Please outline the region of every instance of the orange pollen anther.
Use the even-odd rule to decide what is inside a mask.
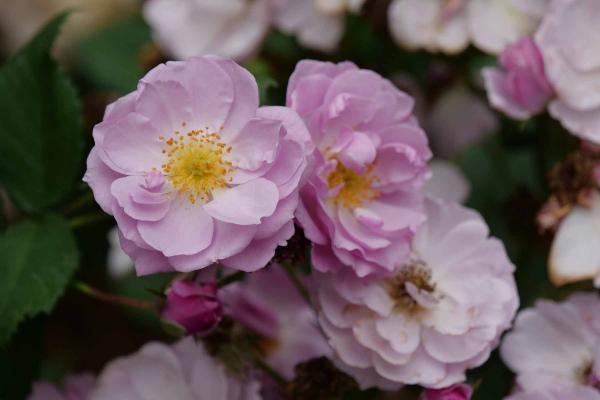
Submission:
[[[380,192],[372,187],[378,181],[377,177],[373,174],[374,165],[372,164],[366,167],[366,170],[361,174],[347,167],[342,163],[338,159],[336,169],[327,177],[328,186],[332,189],[341,186],[339,191],[333,200],[336,205],[341,205],[348,208],[353,208],[358,207],[367,202],[379,196]]]
[[[232,163],[223,156],[231,151],[231,147],[221,142],[220,134],[205,132],[201,130],[192,130],[183,135],[175,131],[175,136],[166,140],[163,152],[167,158],[166,162],[161,166],[163,173],[175,192],[187,195],[189,201],[193,204],[199,199],[206,202],[212,200],[212,192],[216,189],[227,187],[231,179],[228,175],[233,171]]]

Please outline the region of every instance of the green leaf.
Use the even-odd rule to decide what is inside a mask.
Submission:
[[[26,221],[8,229],[4,235],[0,236],[0,289],[0,316],[0,344],[7,340],[21,321],[42,312],[49,312],[65,289],[72,274],[78,264],[78,252],[74,239],[65,220],[55,216],[47,216],[37,221]]]
[[[468,204],[470,206],[485,214],[488,211],[496,210],[501,203],[507,200],[515,187],[515,183],[511,178],[508,169],[507,150],[501,142],[499,135],[495,135],[490,137],[482,143],[467,148],[460,156],[457,160],[471,184],[472,189]]]
[[[2,197],[2,195],[0,192],[0,233],[5,228],[7,223],[6,219],[5,210],[5,206],[4,201]]]
[[[261,59],[254,59],[247,63],[245,66],[254,76],[257,82],[259,91],[260,103],[262,105],[269,105],[276,104],[278,99],[275,99],[272,95],[272,89],[280,88],[277,81],[273,76],[272,70],[267,62]]]
[[[68,14],[61,14],[44,27],[29,43],[0,69],[0,143],[0,181],[20,209],[30,212],[35,212],[56,204],[68,194],[79,172],[83,142],[82,131],[81,105],[74,87],[55,61],[49,55],[51,46]]]
[[[140,51],[152,42],[149,28],[140,16],[135,16],[116,23],[89,36],[80,43],[77,49],[77,61],[81,74],[94,86],[102,89],[113,90],[124,93],[134,90],[140,78],[144,75],[145,71],[140,61]]]

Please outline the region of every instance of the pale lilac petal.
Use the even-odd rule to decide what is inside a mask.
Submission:
[[[190,57],[209,54],[215,54],[241,61],[252,55],[258,48],[269,27],[272,10],[271,2],[264,0],[256,1],[248,5],[238,1],[221,3],[202,0],[193,2],[176,0],[150,0],[144,4],[144,17],[153,30],[153,36],[163,50],[179,59],[186,59]]]
[[[464,203],[470,195],[471,188],[469,182],[461,170],[450,162],[439,159],[432,161],[429,165],[432,175],[425,185],[424,190],[429,196],[450,202],[459,203]]]
[[[505,400],[569,400],[573,399],[582,400],[600,400],[600,394],[598,391],[588,387],[580,386],[568,386],[564,387],[549,387],[544,389],[529,391],[519,392],[510,396],[505,398]]]
[[[172,271],[172,267],[168,260],[161,252],[154,250],[150,250],[140,247],[134,242],[128,239],[119,231],[119,238],[121,247],[126,254],[133,260],[136,272],[138,276],[142,276],[147,275],[164,272],[168,272]]]
[[[514,42],[520,38],[532,34],[538,26],[540,19],[535,15],[528,15],[523,9],[513,5],[513,1],[501,0],[470,0],[466,6],[468,17],[468,25],[472,38],[473,44],[480,49],[486,52],[494,54],[500,53],[506,46]],[[532,0],[523,0],[520,2],[528,2]]]
[[[590,326],[585,321],[581,312],[581,305],[568,300],[563,303],[554,303],[546,301],[539,301],[534,308],[521,311],[515,323],[515,329],[505,337],[501,349],[501,355],[507,366],[516,373],[519,384],[525,389],[539,389],[552,382],[556,384],[580,384],[577,372],[591,361],[594,350],[594,345],[596,333],[590,330]],[[587,299],[586,303],[592,302],[596,307],[600,304],[597,296],[593,296]]]
[[[267,106],[258,108],[257,116],[277,121],[281,121],[286,130],[285,138],[291,139],[303,145],[307,151],[312,151],[314,148],[314,144],[311,139],[311,137],[304,123],[298,114],[288,107],[274,106]]]
[[[112,196],[110,190],[111,185],[114,180],[118,179],[123,176],[116,172],[103,163],[99,157],[97,148],[93,148],[88,157],[87,162],[87,170],[83,179],[91,188],[94,194],[96,200],[104,212],[111,214],[112,210]]]
[[[600,107],[582,111],[571,107],[560,98],[550,102],[549,111],[552,116],[560,121],[569,131],[583,139],[588,140],[596,144],[600,143]]]
[[[251,243],[256,234],[257,227],[253,225],[242,226],[223,222],[214,219],[214,228],[212,242],[207,248],[196,254],[190,255],[180,255],[168,258],[168,260],[175,270],[186,272],[205,267],[217,262],[222,259],[229,257],[242,251]]]
[[[249,119],[257,115],[257,109],[259,105],[258,88],[255,78],[251,73],[234,62],[230,60],[214,56],[207,56],[207,58],[217,65],[227,73],[231,80],[234,93],[234,100],[230,107],[224,122],[222,133],[233,135],[243,127]]]
[[[115,180],[112,184],[111,192],[114,197],[127,215],[139,221],[157,221],[164,218],[169,210],[171,201],[169,197],[166,193],[152,192],[144,187],[147,178],[143,176],[129,176]]]
[[[185,88],[179,83],[175,81],[161,81],[157,82],[143,82],[140,84],[138,100],[135,104],[135,112],[147,118],[152,120],[155,130],[165,137],[172,135],[176,130],[180,129],[182,122],[191,121],[191,117],[190,98]]]
[[[388,14],[388,21],[392,36],[398,44],[409,49],[416,49],[423,48],[431,52],[441,51],[452,54],[460,52],[467,47],[469,40],[469,35],[466,22],[466,15],[462,9],[444,21],[442,5],[440,1],[402,0],[394,0],[391,4]]]
[[[272,215],[264,218],[258,228],[255,235],[256,239],[262,239],[270,237],[277,233],[281,228],[283,226],[294,218],[294,213],[298,204],[298,194],[294,193],[286,198],[281,200]]]
[[[276,208],[279,197],[279,193],[276,185],[270,181],[260,178],[231,188],[220,190],[214,193],[213,200],[208,203],[203,207],[207,214],[214,218],[224,222],[242,225],[255,225],[260,223],[262,218],[272,215]]]
[[[324,13],[316,7],[315,1],[309,0],[283,0],[278,8],[275,18],[275,24],[282,31],[295,34],[299,42],[303,45],[307,47],[323,51],[330,51],[334,50],[342,36],[343,32],[343,15],[329,15]]]
[[[139,114],[131,113],[115,124],[106,134],[103,140],[103,149],[109,159],[119,168],[119,172],[130,174],[148,173],[154,168],[160,168],[165,159],[162,153],[163,145],[158,137],[165,133],[157,130],[153,125],[150,119]]]
[[[600,277],[600,248],[596,245],[600,239],[600,200],[599,196],[594,196],[591,208],[588,209],[580,206],[575,207],[560,224],[555,236],[548,261],[550,279],[556,285],[562,285],[583,280],[590,280]]]
[[[239,134],[229,141],[229,145],[235,148],[235,152],[231,155],[230,159],[236,167],[247,170],[256,170],[264,164],[270,164],[274,161],[277,151],[279,142],[279,138],[282,125],[279,121],[271,120],[261,118],[257,118],[249,121],[247,125],[241,130]]]
[[[580,1],[552,1],[548,11],[536,35],[536,41],[543,55],[548,77],[561,101],[565,102],[569,107],[579,111],[586,111],[600,107],[600,93],[593,89],[600,81],[600,60],[594,55],[598,49],[598,44],[594,37],[598,37],[600,31],[595,23],[600,14],[597,3],[592,0],[582,0]],[[580,46],[582,35],[590,39],[590,46]]]
[[[485,68],[482,72],[489,101],[497,109],[505,113],[509,116],[515,119],[520,120],[528,119],[531,115],[530,111],[526,109],[513,98],[507,87],[506,81],[507,79],[506,75],[496,68]]]
[[[553,95],[553,91],[546,77],[544,64],[541,52],[533,40],[529,38],[524,38],[508,46],[502,53],[500,60],[503,70],[496,68],[484,68],[483,75],[488,96],[492,105],[513,118],[523,120],[543,110],[550,99]]]
[[[354,132],[352,136],[345,146],[339,151],[339,159],[347,166],[354,169],[358,169],[373,162],[376,156],[376,149],[368,136],[359,132]]]
[[[201,343],[197,343],[192,337],[187,337],[172,345],[153,342],[146,344],[137,353],[114,360],[106,366],[99,376],[97,385],[89,397],[90,400],[105,400],[124,399],[147,400],[167,399],[188,400],[202,399],[207,396],[212,400],[259,400],[256,384],[251,380],[242,380],[229,374],[219,362],[210,356]]]
[[[213,219],[206,213],[201,205],[191,203],[186,196],[178,196],[171,204],[168,212],[162,220],[152,222],[140,221],[138,227],[141,236],[146,243],[162,253],[167,257],[179,255],[192,255],[201,251],[208,247],[212,241],[213,231]]]
[[[306,150],[296,142],[285,140],[280,145],[280,151],[278,155],[277,160],[263,176],[266,179],[278,185],[280,198],[288,197],[295,189],[302,186],[302,179],[307,176],[308,163],[306,157]]]
[[[294,227],[293,222],[289,222],[269,238],[254,241],[244,250],[234,256],[222,260],[222,264],[226,266],[248,272],[255,271],[263,267],[272,259],[275,254],[275,250],[277,246],[286,246],[288,238],[289,240],[294,232]]]

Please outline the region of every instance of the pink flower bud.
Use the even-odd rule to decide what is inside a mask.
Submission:
[[[471,399],[472,393],[473,391],[470,385],[464,384],[456,384],[449,387],[442,389],[426,389],[423,394],[423,400],[467,400]]]
[[[218,324],[222,316],[223,312],[221,303],[217,296],[217,287],[216,282],[199,283],[180,280],[175,280],[165,294],[167,295],[166,304],[162,314],[163,319],[180,326],[184,328],[188,334],[203,334],[207,333]]]
[[[491,104],[508,115],[516,119],[523,120],[528,118],[532,115],[541,112],[553,95],[553,90],[547,79],[544,67],[544,61],[537,45],[531,38],[524,38],[505,48],[500,57],[501,68],[485,68],[483,74],[488,95]]]

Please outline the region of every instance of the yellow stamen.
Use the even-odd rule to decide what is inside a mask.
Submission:
[[[167,161],[162,166],[162,171],[175,192],[186,195],[190,202],[194,205],[197,200],[208,201],[212,198],[212,193],[215,189],[227,187],[231,178],[227,176],[232,170],[232,163],[224,158],[224,154],[232,148],[220,142],[221,137],[215,133],[203,133],[199,131],[193,130],[184,135],[175,131],[175,136],[170,138],[165,142],[166,146],[164,152],[167,156]]]
[[[395,310],[399,312],[405,312],[409,314],[414,314],[422,311],[421,306],[410,295],[406,289],[405,285],[408,281],[421,290],[431,293],[435,291],[436,287],[432,280],[431,270],[421,261],[413,261],[403,267],[397,275],[384,280],[384,286],[388,294],[395,304]]]
[[[372,187],[377,180],[373,173],[373,164],[369,165],[362,175],[353,170],[346,167],[343,163],[338,160],[336,168],[328,177],[328,186],[332,189],[341,185],[341,189],[333,199],[335,204],[350,208],[358,207],[378,196],[380,192]]]

